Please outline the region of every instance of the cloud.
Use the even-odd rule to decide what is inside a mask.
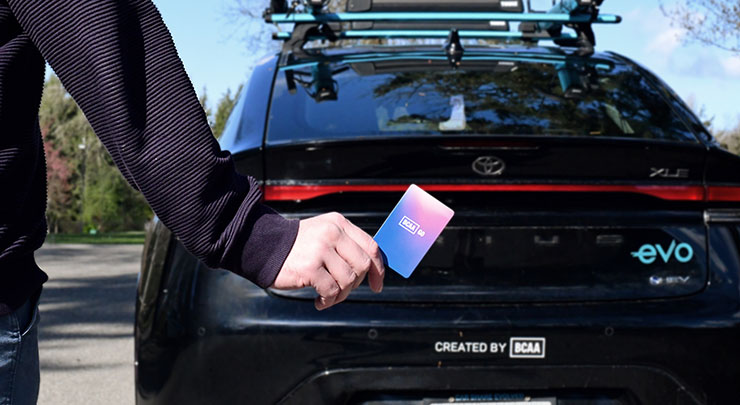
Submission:
[[[740,78],[740,56],[732,56],[721,60],[721,64],[725,72],[726,76],[733,78]]]
[[[624,21],[619,28],[622,32],[621,37],[625,44],[629,43],[631,45],[623,45],[621,49],[631,49],[632,54],[643,63],[657,70],[664,70],[671,69],[675,63],[673,59],[676,55],[680,55],[684,49],[682,40],[685,35],[684,30],[677,27],[673,27],[670,19],[665,16],[658,6],[642,5],[634,8],[624,5]]]
[[[666,17],[658,7],[645,8],[641,7],[628,13],[631,19],[629,28],[642,35],[643,40],[639,48],[642,54],[638,58],[644,63],[659,72],[669,72],[682,76],[693,78],[706,78],[717,79],[740,78],[740,56],[728,56],[717,49],[694,43],[690,44],[683,43],[687,33],[684,29],[672,25],[670,19]]]
[[[684,34],[684,30],[677,28],[668,26],[650,41],[645,48],[647,52],[656,53],[660,54],[665,57],[671,56],[682,44],[682,38]]]
[[[725,76],[725,71],[716,53],[707,49],[702,49],[691,53],[677,53],[670,68],[671,71],[678,74],[691,77],[705,77],[709,78]]]
[[[735,79],[740,78],[740,56],[721,57],[717,50],[704,48],[692,53],[680,54],[677,53],[670,68],[671,71],[680,75],[694,78],[723,79]]]
[[[669,71],[684,76],[695,78],[730,79],[740,78],[740,56],[729,56],[714,48],[701,45],[696,43],[688,44],[683,43],[687,33],[684,29],[672,26],[671,21],[658,7],[638,7],[626,14],[632,19],[632,27],[645,38],[641,49],[643,53],[642,61],[660,71]],[[693,17],[700,21],[705,17],[697,15]]]
[[[631,24],[630,28],[639,31],[645,40],[643,50],[649,53],[658,53],[663,56],[669,56],[682,45],[682,40],[685,33],[683,29],[672,26],[671,20],[663,14],[659,7],[638,7],[628,13],[628,17]]]

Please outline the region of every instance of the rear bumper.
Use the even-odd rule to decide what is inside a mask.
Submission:
[[[198,273],[196,287],[187,294],[193,301],[161,315],[163,332],[137,338],[137,403],[142,404],[250,403],[385,404],[371,401],[389,396],[446,397],[469,393],[522,393],[526,395],[600,395],[608,392],[635,404],[728,404],[740,397],[740,312],[735,301],[703,301],[712,295],[711,287],[701,295],[672,301],[575,305],[441,306],[348,302],[326,311],[316,312],[312,302],[275,297],[228,273],[203,269]],[[508,343],[512,337],[541,337],[547,341],[544,357],[512,358],[509,350],[479,352],[440,352],[438,342]]]
[[[277,297],[226,271],[207,269],[179,248],[173,250],[160,284],[140,285],[136,330],[136,388],[138,404],[196,404],[207,403],[270,404],[275,403],[358,404],[389,396],[426,398],[431,395],[442,398],[472,392],[486,394],[504,393],[600,395],[604,391],[637,404],[731,404],[740,399],[740,261],[732,232],[723,228],[710,230],[712,253],[707,287],[699,294],[675,299],[622,302],[476,305],[375,302],[347,302],[322,312],[315,311],[312,301]],[[512,337],[544,338],[544,356],[511,357]],[[492,351],[491,343],[509,346]]]
[[[703,403],[704,401],[673,376],[660,369],[641,366],[570,366],[451,367],[432,367],[374,368],[331,370],[314,375],[300,384],[283,399],[282,404],[310,404],[318,398],[333,398],[329,403],[363,404],[367,403],[422,404],[425,398],[433,397],[448,402],[452,398],[477,398],[481,401],[539,397],[567,399],[574,404],[593,404],[587,400],[601,399],[603,404],[684,404]]]

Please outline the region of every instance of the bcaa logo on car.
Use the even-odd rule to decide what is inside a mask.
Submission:
[[[510,337],[510,358],[545,358],[545,338],[517,337]]]

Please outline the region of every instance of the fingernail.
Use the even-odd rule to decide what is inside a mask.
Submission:
[[[315,304],[316,309],[319,311],[321,311],[325,309],[326,307],[326,301],[324,297],[320,297],[318,301]]]

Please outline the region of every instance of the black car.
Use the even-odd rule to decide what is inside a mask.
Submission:
[[[261,60],[235,109],[220,143],[232,152],[239,170],[262,181],[265,201],[286,216],[300,219],[336,210],[373,235],[409,185],[415,183],[455,210],[456,215],[408,280],[388,270],[381,295],[361,286],[343,303],[321,313],[313,307],[314,291],[266,291],[224,270],[210,269],[191,256],[160,222],[149,233],[142,264],[136,314],[136,396],[138,404],[446,404],[733,404],[740,399],[740,158],[721,149],[690,109],[658,77],[624,56],[591,51],[590,25],[576,24],[577,38],[563,40],[554,28],[512,12],[521,27],[501,42],[476,41],[483,31],[458,29],[481,21],[450,21],[451,14],[418,37],[446,36],[445,45],[417,40],[371,44],[348,41],[332,47],[304,47],[306,40],[414,35],[399,31],[396,20],[322,22],[316,9],[291,14],[316,21],[296,24],[281,54]],[[474,2],[470,13],[502,12],[508,1]],[[595,6],[582,6],[583,18],[596,22]],[[543,36],[554,37],[561,45],[538,45]],[[505,25],[486,21],[488,34]],[[573,21],[584,21],[578,11],[572,11]]]

